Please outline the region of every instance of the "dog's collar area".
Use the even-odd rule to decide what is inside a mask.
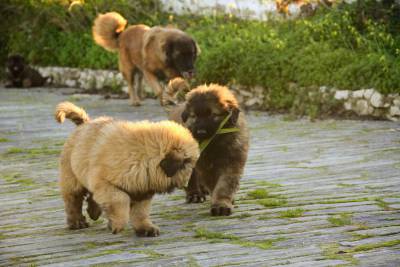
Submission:
[[[224,119],[220,124],[216,132],[209,138],[202,141],[199,146],[200,150],[200,153],[202,153],[213,139],[218,135],[230,133],[235,132],[237,132],[241,129],[233,127],[229,128],[223,128],[232,115],[232,112],[230,112]]]

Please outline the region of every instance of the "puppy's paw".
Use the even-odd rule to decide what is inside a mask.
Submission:
[[[86,228],[90,227],[89,226],[89,225],[86,221],[86,219],[83,215],[82,217],[75,219],[68,219],[68,228],[71,230],[76,230]]]
[[[109,220],[107,227],[112,233],[113,234],[117,234],[124,230],[124,225],[120,224],[113,223],[110,221]]]
[[[227,205],[222,203],[216,203],[218,204],[213,204],[210,211],[212,216],[228,216],[232,214],[233,208],[231,205]]]
[[[186,202],[189,203],[203,203],[206,199],[206,195],[202,193],[198,192],[195,192],[191,193],[187,193],[186,198]]]
[[[130,103],[131,106],[135,106],[136,107],[141,106],[141,102],[138,100],[131,100]]]
[[[160,232],[159,228],[157,226],[153,225],[147,225],[149,226],[144,226],[140,228],[135,229],[136,235],[139,237],[154,237],[159,236]]]

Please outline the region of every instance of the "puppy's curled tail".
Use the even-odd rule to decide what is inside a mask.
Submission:
[[[97,44],[101,46],[107,50],[114,52],[118,51],[119,46],[118,41],[119,34],[124,31],[127,23],[127,20],[122,17],[119,13],[115,12],[109,12],[107,13],[98,15],[94,22],[94,24],[92,28],[92,32],[94,40]]]
[[[55,112],[55,118],[59,123],[63,123],[65,119],[66,118],[67,118],[73,121],[77,126],[87,122],[90,120],[88,114],[82,108],[78,107],[70,102],[62,102],[57,105]]]

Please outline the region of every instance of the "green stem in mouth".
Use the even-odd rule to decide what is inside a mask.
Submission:
[[[202,153],[209,144],[215,137],[216,135],[229,133],[236,132],[237,132],[241,129],[237,128],[223,128],[226,123],[232,115],[232,113],[229,113],[220,124],[216,132],[209,138],[202,141],[199,146],[200,148],[200,153]]]

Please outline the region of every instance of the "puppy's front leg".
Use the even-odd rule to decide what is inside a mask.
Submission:
[[[188,185],[189,186],[185,189],[186,193],[186,202],[189,203],[203,203],[206,199],[206,195],[201,188],[201,186],[199,183],[198,172],[197,174],[195,169],[194,169],[191,176]]]
[[[211,216],[227,216],[232,214],[233,208],[234,196],[239,187],[239,177],[236,175],[228,172],[221,175],[212,193],[211,200]]]
[[[93,196],[93,200],[100,205],[101,208],[105,213],[109,221],[108,225],[112,232],[114,234],[118,233],[123,230],[125,226],[129,221],[129,217],[130,199],[129,195],[107,182],[102,182],[92,188]]]
[[[151,197],[150,199],[139,201],[135,201],[131,203],[131,220],[132,224],[137,236],[144,237],[142,236],[154,237],[159,235],[159,228],[151,222],[151,220],[149,216],[151,207]]]

